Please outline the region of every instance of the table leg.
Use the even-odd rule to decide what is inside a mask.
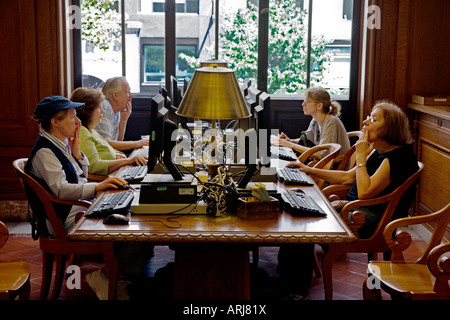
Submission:
[[[332,300],[333,298],[333,293],[332,272],[332,268],[334,260],[335,252],[335,245],[331,244],[328,244],[323,246],[323,251],[324,249],[325,254],[322,261],[322,269],[324,286],[325,294],[325,299],[328,300]]]

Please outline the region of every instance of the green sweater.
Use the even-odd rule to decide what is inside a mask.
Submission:
[[[115,160],[117,154],[122,152],[116,150],[95,130],[89,131],[86,127],[82,126],[81,128],[80,141],[80,148],[81,150],[89,160],[88,171],[91,174],[108,175],[109,160]]]

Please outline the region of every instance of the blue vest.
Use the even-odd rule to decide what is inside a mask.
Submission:
[[[53,193],[48,186],[44,179],[39,178],[34,175],[31,170],[32,168],[32,161],[37,151],[43,148],[47,148],[51,150],[61,163],[63,169],[65,173],[68,182],[76,184],[78,183],[78,178],[77,173],[71,162],[61,150],[45,137],[40,136],[35,143],[24,169],[26,173],[32,177],[48,191],[48,192]],[[33,212],[34,217],[38,220],[38,233],[49,237],[46,225],[46,220],[47,216],[43,205],[39,198],[36,194],[29,186],[25,184],[25,188],[29,204]],[[71,209],[71,205],[56,203],[52,203],[63,224]]]

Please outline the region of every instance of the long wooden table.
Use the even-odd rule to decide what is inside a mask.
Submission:
[[[288,213],[282,211],[277,219],[244,220],[233,214],[227,214],[217,217],[202,215],[132,215],[129,225],[104,225],[103,219],[81,218],[68,235],[69,240],[80,241],[141,241],[150,242],[156,245],[170,245],[175,251],[175,276],[174,299],[250,299],[250,264],[249,252],[259,246],[279,246],[283,244],[313,243],[323,245],[326,252],[322,264],[326,300],[332,298],[332,268],[335,244],[354,242],[355,237],[316,186],[301,187],[305,192],[313,197],[326,213],[327,217],[295,217]],[[285,189],[284,185],[279,183],[280,189]]]

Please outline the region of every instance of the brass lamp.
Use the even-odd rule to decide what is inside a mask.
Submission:
[[[234,71],[224,67],[220,67],[214,65],[211,67],[204,67],[196,69],[186,92],[176,112],[178,115],[189,118],[207,120],[212,120],[211,136],[212,138],[211,144],[214,148],[214,142],[216,134],[216,120],[231,120],[247,118],[250,116],[245,100],[236,78]]]

